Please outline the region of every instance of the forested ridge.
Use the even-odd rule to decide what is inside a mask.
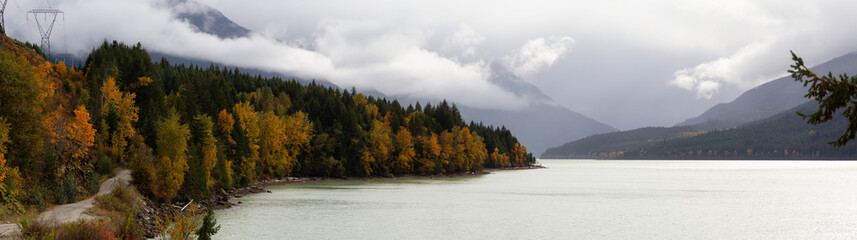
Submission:
[[[209,198],[213,192],[252,184],[255,180],[288,177],[354,177],[451,174],[481,171],[485,168],[519,167],[533,164],[536,160],[507,129],[475,123],[466,124],[456,106],[445,101],[403,106],[398,101],[362,95],[354,89],[341,90],[316,84],[303,85],[295,81],[244,74],[237,69],[176,65],[165,60],[153,61],[141,44],[130,46],[116,42],[105,42],[91,53],[81,69],[45,61],[36,46],[22,44],[4,36],[0,56],[0,175],[2,200],[8,209],[18,210],[32,206],[37,208],[74,201],[98,191],[98,182],[118,166],[132,169],[134,184],[140,192],[160,202]]]
[[[837,139],[849,121],[841,116],[834,117],[830,122],[817,125],[807,124],[796,112],[807,113],[815,111],[816,103],[808,102],[799,106],[768,118],[733,128],[701,131],[691,126],[683,126],[667,128],[647,128],[629,131],[597,135],[572,142],[559,147],[549,149],[540,157],[547,158],[587,158],[610,159],[854,159],[857,155],[857,144],[850,143],[840,147],[830,146],[827,142]]]

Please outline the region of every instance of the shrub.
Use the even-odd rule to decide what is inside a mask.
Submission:
[[[21,233],[24,239],[54,239],[54,231],[49,224],[41,221],[36,221],[34,213],[29,213],[21,218],[20,222],[18,224],[21,230]]]
[[[143,233],[135,221],[138,211],[137,204],[140,198],[133,188],[127,188],[123,186],[119,186],[108,194],[96,196],[96,205],[97,209],[105,211],[100,215],[105,215],[109,217],[110,221],[109,225],[113,231],[114,235],[124,239],[142,239]]]
[[[103,239],[107,240],[116,238],[111,232],[96,222],[80,220],[63,224],[58,230],[57,239],[69,239],[90,240],[88,239],[97,240]]]
[[[23,198],[23,202],[27,205],[36,206],[40,211],[46,207],[46,192],[45,188],[39,185],[35,185],[30,191],[25,191],[26,195]]]
[[[135,204],[137,200],[133,194],[132,190],[123,186],[117,186],[111,193],[103,195],[99,195],[95,197],[96,206],[104,210],[109,211],[113,211],[117,212],[128,213],[135,212]]]
[[[111,222],[113,223],[114,235],[122,239],[143,239],[143,231],[135,221],[135,215],[127,214],[129,215],[119,216],[111,218]]]
[[[84,184],[84,188],[91,194],[95,194],[99,191],[100,185],[101,176],[102,175],[97,172],[91,172],[86,180]]]
[[[53,185],[53,191],[52,189],[53,197],[53,203],[60,204],[73,203],[75,199],[79,193],[76,177],[73,172],[68,172],[60,179],[58,183]]]
[[[116,165],[114,161],[110,156],[106,155],[102,155],[98,160],[95,165],[95,169],[99,174],[104,175],[111,175],[112,171],[116,166]]]

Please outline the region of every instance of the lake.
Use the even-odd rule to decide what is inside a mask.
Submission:
[[[857,162],[809,161],[605,161],[583,160],[539,160],[546,169],[494,171],[490,174],[470,177],[408,180],[365,180],[296,184],[271,187],[272,193],[256,194],[232,201],[243,201],[241,205],[215,213],[222,227],[215,239],[850,239],[857,238]]]

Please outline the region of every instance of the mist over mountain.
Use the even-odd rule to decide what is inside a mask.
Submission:
[[[683,121],[675,126],[681,126],[705,124],[713,127],[710,128],[723,128],[737,126],[749,122],[766,118],[792,108],[808,101],[804,96],[808,90],[801,83],[794,81],[789,75],[766,83],[747,91],[731,102],[718,104],[696,117]],[[831,71],[834,75],[845,73],[851,75],[857,73],[857,53],[849,53],[813,67],[812,70],[819,74],[826,74]]]
[[[462,116],[466,121],[472,121],[495,125],[504,125],[509,129],[535,154],[540,154],[549,147],[558,145],[594,134],[617,131],[617,129],[557,104],[550,97],[546,95],[536,86],[523,80],[503,65],[495,62],[491,64],[492,75],[488,80],[504,89],[530,101],[530,107],[517,111],[489,109],[480,109],[464,107],[460,108]]]

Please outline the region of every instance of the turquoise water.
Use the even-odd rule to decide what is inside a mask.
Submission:
[[[376,180],[297,184],[273,187],[270,194],[258,194],[235,200],[244,202],[239,206],[215,213],[222,228],[215,239],[677,239],[852,239],[857,237],[857,162],[761,161],[631,161],[541,160],[546,169],[496,171],[491,174],[473,177],[409,180]]]

